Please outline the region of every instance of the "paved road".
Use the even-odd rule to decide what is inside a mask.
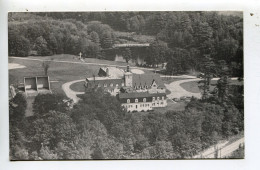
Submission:
[[[85,79],[80,79],[82,80],[76,80],[65,83],[62,85],[62,88],[68,98],[72,99],[74,103],[77,103],[79,100],[79,98],[75,95],[80,94],[84,94],[84,92],[78,92],[74,91],[69,87],[73,84],[79,82],[85,81]]]
[[[229,141],[225,141],[209,148],[201,153],[197,155],[193,156],[193,158],[215,158],[216,150],[218,150],[217,158],[224,158],[231,155],[234,151],[238,149],[240,145],[244,145],[244,137],[230,144],[226,145],[228,142]]]
[[[165,84],[166,88],[172,92],[166,96],[171,99],[172,98],[179,98],[183,96],[193,96],[199,98],[201,97],[201,94],[199,93],[194,93],[187,91],[179,85],[185,82],[196,81],[201,80],[197,78],[194,79],[187,79],[183,80],[175,81],[169,84]],[[86,81],[83,79],[79,80],[76,80],[68,82],[62,85],[62,88],[67,96],[67,97],[71,99],[76,103],[79,101],[79,98],[75,95],[80,94],[84,94],[84,92],[77,92],[70,89],[70,86],[75,83],[83,81]]]
[[[225,147],[220,150],[218,156],[219,154],[219,158],[224,158],[231,155],[234,151],[238,149],[240,145],[244,145],[244,138],[242,138],[238,140]]]
[[[186,82],[197,81],[202,80],[198,78],[193,78],[195,79],[187,79],[183,80],[175,81],[169,84],[165,84],[166,88],[172,92],[166,96],[171,99],[174,98],[179,98],[183,96],[191,97],[193,96],[199,98],[201,97],[201,93],[193,93],[186,90],[179,85]]]

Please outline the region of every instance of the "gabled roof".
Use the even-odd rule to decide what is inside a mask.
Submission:
[[[140,92],[135,92],[131,93],[119,93],[118,97],[121,99],[125,98],[129,99],[127,98],[138,98],[153,97],[159,97],[166,96],[166,93],[156,93]]]
[[[120,87],[123,85],[121,84],[125,82],[124,81],[123,79],[99,79],[93,80],[95,79],[91,79],[89,80],[88,81],[88,87],[94,87],[98,85],[99,85],[103,87],[104,87],[104,84],[108,85],[106,86],[109,87],[111,83],[112,83],[114,87],[117,83],[119,88]]]
[[[133,87],[136,86],[151,86],[153,82],[153,79],[159,87],[165,87],[163,83],[159,74],[133,74],[133,78],[132,82]]]
[[[107,73],[108,70],[108,75],[105,75],[110,77],[113,78],[122,78],[124,75],[124,70],[116,67],[101,67],[100,69]]]

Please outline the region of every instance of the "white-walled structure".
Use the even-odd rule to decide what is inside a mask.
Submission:
[[[112,78],[109,75],[109,70],[105,70],[101,69],[99,76],[102,75],[101,77],[96,77],[86,78],[86,84],[85,84],[87,88],[101,88],[105,91],[110,93],[111,95],[116,96],[117,94],[118,99],[126,110],[130,112],[135,111],[146,111],[151,110],[155,107],[163,107],[167,106],[165,87],[159,75],[157,74],[134,74],[130,72],[129,66],[128,65],[125,73],[124,71],[124,76],[121,78]],[[120,91],[121,88],[121,93]]]

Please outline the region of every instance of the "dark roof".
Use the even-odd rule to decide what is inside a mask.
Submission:
[[[146,97],[150,97],[150,94],[147,92],[141,92],[139,93],[135,92],[133,93],[121,93],[119,94],[119,98],[135,98]]]
[[[104,86],[105,83],[107,86],[110,86],[111,82],[112,83],[114,87],[117,83],[121,88],[122,84],[123,82],[124,84],[124,80],[122,79],[105,79],[101,80],[88,80],[88,87],[98,86],[96,85],[100,84],[100,86]]]
[[[137,98],[152,97],[159,97],[166,96],[166,93],[155,93],[141,92],[137,93],[139,92],[135,92],[131,93],[121,93],[117,96],[122,99],[123,98]]]
[[[144,97],[145,99],[146,97],[146,102],[152,102],[154,96],[157,100],[158,96],[161,100],[163,98],[161,97],[166,97],[166,94],[164,93],[153,93],[151,94],[147,92],[143,92],[139,93],[135,92],[133,93],[120,93],[118,94],[118,98],[121,103],[127,103],[128,98],[130,101],[130,103],[135,103],[135,99],[138,99],[138,102],[142,102]]]
[[[152,85],[153,80],[155,80],[156,84],[160,87],[164,87],[164,85],[159,74],[133,74],[133,79],[132,83],[133,87],[136,86],[148,86]]]

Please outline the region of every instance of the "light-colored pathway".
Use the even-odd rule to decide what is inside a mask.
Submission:
[[[85,81],[85,79],[80,79],[82,80],[76,80],[65,83],[62,85],[62,88],[68,98],[72,99],[74,103],[77,103],[80,99],[76,96],[79,94],[84,94],[84,92],[78,92],[74,91],[69,87],[73,84],[79,82]]]
[[[171,99],[174,98],[179,98],[183,96],[190,97],[195,96],[193,97],[200,98],[201,98],[201,93],[193,93],[186,90],[179,85],[186,82],[197,81],[202,80],[198,78],[194,78],[192,79],[187,79],[183,80],[175,81],[169,84],[165,84],[166,88],[172,92],[166,96]]]
[[[192,157],[195,158],[216,158],[216,151],[218,151],[217,156],[217,158],[224,158],[231,155],[233,152],[239,148],[239,146],[244,145],[244,138],[245,137],[241,138],[232,143],[227,145],[228,141],[225,141],[209,148],[201,153],[194,156]]]

